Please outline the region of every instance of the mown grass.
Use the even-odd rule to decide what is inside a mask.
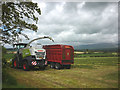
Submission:
[[[2,87],[5,88],[27,88],[25,85],[18,83],[15,77],[13,77],[10,73],[9,75],[8,69],[10,69],[10,62],[11,64],[10,59],[12,59],[13,58],[15,54],[6,54],[8,53],[4,54],[2,58],[4,58],[5,62],[7,62],[5,66],[4,64],[5,67],[2,68]],[[3,62],[4,62],[4,61],[3,60]]]
[[[21,84],[17,82],[16,78],[9,74],[8,71],[9,68],[8,67],[3,69],[2,70],[2,87],[5,88],[22,88],[20,87],[25,88],[26,86]]]
[[[82,65],[105,65],[116,66],[118,63],[118,57],[87,57],[85,58],[73,58],[75,59],[74,64],[74,66],[79,64]]]
[[[84,54],[76,54],[73,56],[78,57],[113,57],[117,56],[117,54],[110,52],[108,53],[96,53]]]
[[[71,69],[61,69],[63,70],[50,69],[48,66],[45,71],[41,71],[38,69],[32,70],[27,72],[20,69],[16,69],[10,68],[7,69],[8,74],[15,78],[15,81],[16,79],[18,85],[23,85],[22,88],[26,87],[33,88],[117,88],[118,86],[118,57],[86,57],[82,58],[75,58],[74,61],[75,61]],[[16,87],[14,84],[10,86],[12,87]],[[8,87],[3,85],[4,89],[5,88]],[[12,83],[10,82],[9,82],[7,83]]]

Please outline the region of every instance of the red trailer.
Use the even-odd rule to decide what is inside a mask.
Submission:
[[[46,45],[42,47],[46,50],[46,58],[48,62],[49,65],[50,63],[50,67],[53,68],[60,69],[64,67],[68,69],[72,66],[70,65],[74,63],[74,50],[72,46],[68,45]]]

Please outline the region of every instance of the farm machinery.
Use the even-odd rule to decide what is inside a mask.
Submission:
[[[71,68],[71,64],[75,63],[74,62],[74,48],[72,46],[68,45],[44,45],[43,47],[46,51],[46,56],[47,64],[50,64],[50,68],[56,69],[60,69],[64,68],[69,69]]]
[[[37,66],[41,69],[44,70],[47,64],[47,62],[45,58],[46,58],[46,50],[44,49],[43,48],[30,46],[31,43],[36,40],[43,39],[47,38],[53,41],[54,41],[51,37],[43,36],[45,37],[40,37],[32,40],[28,43],[18,43],[13,45],[14,48],[17,48],[17,54],[15,54],[14,58],[12,60],[12,67],[15,68],[24,68],[22,69],[26,71],[33,67]]]

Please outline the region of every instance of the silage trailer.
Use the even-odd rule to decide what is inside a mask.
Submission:
[[[61,68],[65,68],[70,69],[72,63],[73,65],[74,61],[74,48],[72,46],[68,45],[44,45],[43,47],[46,51],[46,59],[48,63],[49,65],[50,63],[50,68],[61,69]]]

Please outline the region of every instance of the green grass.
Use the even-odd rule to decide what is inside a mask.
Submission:
[[[17,84],[16,85],[6,84],[3,83],[2,86],[4,88],[30,88],[28,87],[27,87],[23,85]]]
[[[85,58],[74,58],[75,60],[74,65],[78,64],[83,65],[81,64],[86,65],[108,65],[106,66],[110,65],[108,66],[114,66],[118,64],[118,57],[87,57]]]
[[[26,88],[26,86],[18,83],[17,82],[16,78],[9,74],[7,70],[9,69],[8,66],[7,68],[3,68],[2,71],[2,87],[5,88]]]
[[[45,71],[41,71],[37,69],[29,71],[24,71],[20,69],[16,69],[10,68],[7,69],[7,73],[10,75],[16,80],[18,87],[22,87],[22,88],[26,87],[35,88],[117,88],[118,86],[118,57],[85,57],[83,58],[77,58],[73,59],[75,60],[74,64],[73,64],[71,69],[61,69],[63,70],[50,69],[48,66]],[[12,85],[8,87],[15,87],[17,86],[13,84],[9,84]],[[3,85],[4,88],[8,86],[4,85]],[[7,83],[11,83],[10,81]]]
[[[108,75],[103,76],[104,79],[109,80],[118,80],[118,72],[111,72],[113,73],[109,73]]]
[[[75,57],[113,57],[118,55],[114,53],[92,53],[90,54],[75,54]]]

